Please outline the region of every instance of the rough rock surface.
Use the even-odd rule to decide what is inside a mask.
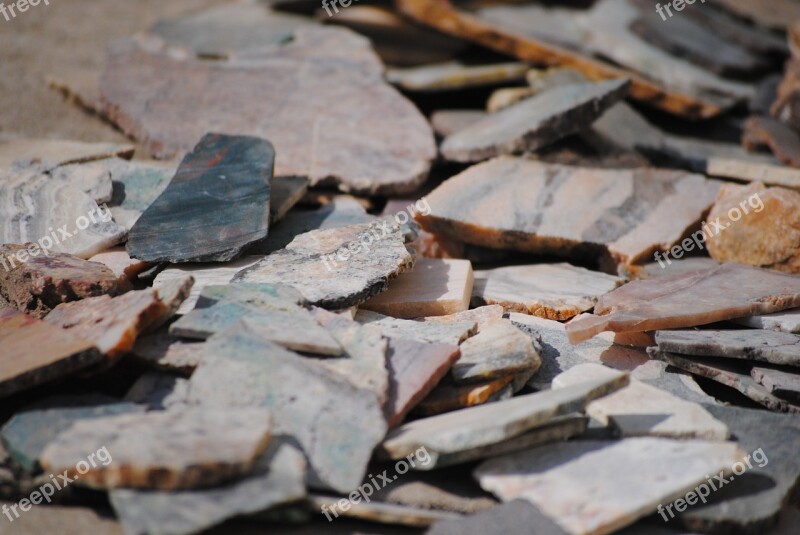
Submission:
[[[771,393],[779,397],[790,400],[796,403],[800,402],[800,375],[783,371],[766,368],[757,367],[753,367],[751,371],[751,375],[755,381],[762,385]]]
[[[531,338],[507,320],[499,320],[460,345],[461,357],[452,367],[451,374],[455,382],[464,383],[497,379],[505,376],[524,374],[530,378],[541,366],[541,359],[534,347]]]
[[[385,337],[417,340],[421,342],[443,344],[458,345],[477,332],[477,323],[465,317],[463,321],[458,320],[450,322],[415,321],[395,318],[366,310],[358,310],[354,320],[363,325],[368,325],[380,328]]]
[[[250,245],[266,237],[269,225],[269,207],[270,189],[275,151],[268,141],[253,137],[206,134],[182,161],[176,174],[162,193],[145,211],[130,230],[126,247],[131,257],[148,262],[224,262],[236,258]]]
[[[425,178],[436,152],[431,128],[413,105],[382,80],[382,65],[365,39],[345,29],[308,27],[296,30],[291,41],[242,52],[224,61],[207,61],[169,52],[158,39],[128,39],[112,43],[100,84],[104,114],[158,157],[167,157],[186,152],[208,131],[223,131],[269,139],[276,149],[275,176],[306,176],[314,183],[333,178],[343,189],[367,193],[411,191]],[[325,99],[318,98],[320,83],[327,88]],[[192,122],[178,119],[191,114]],[[231,100],[243,105],[230,107]]]
[[[796,309],[770,314],[758,315],[735,319],[734,322],[748,327],[754,328],[777,331],[795,334],[800,334],[800,310]]]
[[[800,337],[792,334],[763,330],[669,330],[657,332],[655,338],[659,349],[667,352],[705,357],[721,357],[771,363],[781,365],[800,366]]]
[[[124,145],[109,143],[91,143],[52,139],[14,139],[0,142],[0,169],[21,168],[35,165],[47,171],[69,164],[89,162],[114,157],[122,157],[129,158],[133,156],[134,150],[133,145]]]

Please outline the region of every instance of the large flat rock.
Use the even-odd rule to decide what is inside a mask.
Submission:
[[[417,219],[426,230],[468,243],[493,249],[505,249],[570,258],[596,257],[611,263],[633,263],[679,242],[713,203],[720,183],[684,172],[650,169],[609,170],[545,164],[529,159],[505,156],[497,158],[474,166],[446,181],[426,197],[432,209],[429,215],[418,214]]]
[[[309,303],[326,308],[339,309],[359,304],[371,297],[388,289],[390,280],[411,269],[414,264],[414,257],[404,244],[405,240],[401,228],[396,224],[390,226],[386,219],[372,224],[351,225],[346,227],[308,232],[297,237],[283,249],[273,253],[236,274],[232,281],[283,284],[295,287]]]
[[[361,483],[373,450],[385,435],[386,425],[380,401],[374,392],[356,387],[343,376],[322,368],[315,363],[270,342],[245,324],[239,325],[209,340],[209,352],[215,356],[201,365],[193,374],[190,383],[190,401],[204,405],[227,408],[258,406],[270,408],[274,417],[275,435],[289,435],[301,446],[309,462],[310,482],[315,486],[349,493]]]
[[[54,253],[33,257],[27,257],[25,262],[19,261],[18,253],[27,251],[24,245],[0,245],[0,259],[9,269],[0,270],[0,294],[19,310],[39,318],[46,316],[52,309],[62,303],[103,295],[115,295],[124,291],[130,287],[121,282],[115,273],[102,264],[87,261],[65,253]]]
[[[536,264],[504,267],[487,270],[475,271],[475,283],[473,289],[473,300],[479,303],[500,305],[509,312],[519,312],[554,320],[565,321],[581,313],[592,309],[598,297],[615,289],[624,282],[620,278],[563,263],[558,264]]]
[[[458,345],[477,332],[477,323],[465,317],[463,321],[441,322],[406,320],[384,315],[367,310],[358,310],[354,320],[363,325],[369,325],[379,328],[386,337],[417,340],[421,342]]]
[[[661,438],[633,438],[620,441],[576,441],[541,447],[487,461],[476,469],[475,475],[485,490],[489,490],[504,502],[522,499],[529,501],[570,534],[608,534],[634,523],[638,519],[652,514],[659,505],[683,496],[707,479],[707,474],[730,473],[732,465],[745,456],[736,444],[704,441],[679,441]]]
[[[583,130],[613,105],[625,97],[629,89],[629,82],[625,80],[612,80],[604,82],[575,84],[564,87],[557,91],[545,91],[492,114],[447,137],[441,145],[441,153],[446,159],[459,162],[476,162],[505,154],[517,154],[528,151],[534,151],[549,145],[569,135]]]
[[[751,375],[755,381],[762,385],[771,393],[779,397],[790,400],[796,403],[800,402],[800,375],[770,368],[754,367],[751,370]]]
[[[275,175],[309,177],[313,184],[331,178],[346,190],[367,193],[411,191],[425,179],[436,151],[431,128],[418,110],[383,80],[383,66],[366,39],[342,28],[305,27],[296,29],[291,40],[235,54],[226,60],[208,61],[168,49],[158,37],[125,39],[112,44],[99,87],[104,103],[101,111],[157,157],[169,157],[188,152],[207,131],[233,132],[269,139],[276,149]],[[329,89],[324,100],[317,98],[320,83]],[[179,119],[191,115],[191,122]]]
[[[407,423],[391,432],[381,446],[380,454],[393,459],[401,459],[424,446],[434,461],[437,456],[456,453],[502,442],[544,425],[555,418],[582,410],[589,402],[621,388],[629,382],[626,374],[610,379],[596,380],[569,388],[521,396],[499,402],[460,410]]]
[[[136,488],[170,490],[212,486],[249,473],[271,440],[272,424],[270,411],[263,408],[240,408],[235,411],[203,407],[168,411],[157,411],[140,414],[125,414],[80,420],[63,432],[43,451],[39,461],[45,469],[55,473],[68,472],[78,484],[96,488]],[[87,452],[98,452],[105,448],[105,459],[98,454],[98,461],[91,463],[87,459]]]
[[[800,306],[800,278],[767,270],[735,264],[724,264],[719,267],[648,280],[631,282],[600,298],[595,307],[595,315],[573,319],[566,327],[571,342],[576,343],[589,338],[603,331],[626,332],[639,332],[652,330],[682,328],[707,324],[739,317],[776,312]]]
[[[635,379],[631,379],[628,386],[605,397],[592,402],[586,408],[587,414],[605,425],[612,425],[624,437],[649,436],[683,439],[727,440],[731,434],[727,426],[714,418],[700,404],[687,401],[665,391]],[[598,364],[588,363],[576,366],[556,377],[553,381],[553,388],[560,388],[607,376],[613,376],[620,372]]]
[[[91,341],[82,338],[75,334],[10,308],[0,309],[0,344],[2,348],[2,366],[0,366],[0,397],[4,397],[23,390],[67,376],[75,372],[102,362],[104,358]]]
[[[796,334],[800,334],[800,309],[796,309],[775,313],[751,316],[735,319],[734,322],[748,327]]]
[[[183,160],[169,185],[145,211],[130,230],[126,247],[131,257],[150,262],[224,262],[236,258],[250,245],[266,237],[269,225],[269,207],[270,189],[275,151],[268,141],[253,137],[206,134]]]
[[[132,145],[127,145],[108,143],[91,143],[76,141],[52,139],[13,139],[0,142],[0,168],[23,168],[34,164],[48,171],[64,165],[88,162],[115,157],[131,158],[135,150]]]
[[[461,356],[453,366],[451,372],[453,379],[460,383],[477,382],[496,379],[510,375],[524,374],[529,377],[537,372],[541,365],[541,359],[534,346],[530,337],[507,320],[500,320],[461,344]]]
[[[792,334],[765,330],[744,329],[740,330],[675,330],[657,331],[656,342],[660,350],[679,354],[712,357],[721,357],[771,363],[781,365],[800,366],[800,337]]]
[[[306,495],[304,480],[306,468],[306,462],[301,452],[289,444],[276,441],[259,457],[252,472],[240,480],[207,489],[173,491],[169,492],[126,489],[113,490],[110,494],[111,504],[127,533],[154,535],[158,533],[169,533],[175,535],[190,535],[204,531],[234,517],[257,514],[285,504],[291,504],[303,499]]]

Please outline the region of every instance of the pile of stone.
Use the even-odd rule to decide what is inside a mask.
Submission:
[[[584,8],[535,3],[396,1],[396,7],[344,6],[323,25],[305,2],[241,2],[159,22],[146,32],[110,43],[105,69],[92,80],[59,75],[54,85],[133,140],[132,145],[18,138],[0,141],[0,521],[0,532],[44,533],[68,524],[85,533],[142,535],[247,532],[501,533],[572,534],[794,533],[800,520],[796,492],[800,477],[800,132],[794,112],[797,61],[781,62],[797,49],[799,9],[791,0],[776,0],[762,10],[734,0],[687,4],[664,20],[650,3],[637,0],[599,0]]]

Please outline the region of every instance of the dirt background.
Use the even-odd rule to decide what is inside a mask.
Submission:
[[[50,0],[49,7],[41,3],[7,22],[0,14],[0,138],[37,137],[69,139],[87,141],[127,141],[120,132],[66,100],[61,93],[48,87],[48,78],[69,72],[72,76],[99,72],[102,67],[106,44],[113,39],[126,36],[146,29],[159,19],[214,6],[232,3],[232,0]]]

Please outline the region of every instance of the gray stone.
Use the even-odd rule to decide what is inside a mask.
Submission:
[[[316,364],[265,339],[254,329],[243,323],[207,341],[209,353],[215,357],[203,363],[192,375],[190,386],[191,401],[209,406],[236,407],[263,406],[272,409],[275,420],[275,433],[292,437],[303,448],[310,465],[310,482],[315,486],[350,493],[362,480],[372,451],[385,435],[386,424],[378,397],[374,392],[354,387],[346,378],[322,369]]]
[[[353,225],[341,228],[312,231],[297,237],[285,248],[269,255],[262,260],[236,274],[233,282],[251,282],[285,284],[295,287],[310,303],[326,308],[339,309],[356,305],[388,289],[389,280],[413,268],[414,257],[404,244],[405,240],[398,225],[389,226],[388,221],[382,220],[383,225],[373,224]]]
[[[415,339],[419,342],[459,345],[477,331],[477,324],[473,321],[456,321],[448,323],[438,323],[399,319],[366,310],[358,310],[355,317],[356,321],[363,325],[370,325],[381,329],[385,337]]]
[[[444,63],[407,68],[393,68],[388,70],[386,77],[389,82],[407,91],[437,92],[521,81],[529,67],[523,63],[502,63],[482,65],[466,65],[453,61]]]
[[[428,535],[462,535],[466,533],[535,533],[535,535],[569,535],[562,528],[542,513],[532,504],[523,500],[514,500],[507,503],[495,506],[483,512],[461,519],[446,521],[435,524]]]
[[[800,403],[800,375],[783,371],[758,367],[754,367],[751,371],[751,375],[758,383],[762,385],[771,393],[779,397],[790,400],[794,403]]]
[[[338,506],[339,499],[335,497],[319,496],[310,496],[310,502],[313,507],[322,511],[330,521],[340,516],[359,519],[382,524],[389,524],[413,527],[426,527],[440,521],[460,518],[457,514],[441,511],[421,509],[406,506],[376,502],[351,502],[346,509]]]
[[[204,531],[230,518],[260,513],[281,505],[294,503],[304,498],[306,494],[304,482],[306,463],[302,453],[289,444],[277,439],[258,460],[253,471],[242,479],[217,487],[207,489],[166,492],[122,489],[111,491],[110,496],[111,503],[127,534],[140,535],[152,535],[168,533],[172,535],[188,535]]]
[[[125,400],[139,405],[146,406],[150,410],[163,411],[173,407],[184,407],[188,406],[189,390],[189,383],[188,379],[164,373],[148,372],[141,376],[131,387],[126,394]]]
[[[510,375],[527,374],[529,379],[541,366],[541,359],[534,347],[531,338],[507,320],[499,320],[473,337],[461,344],[461,358],[453,365],[451,373],[455,382],[467,382],[491,380]]]
[[[162,370],[174,372],[189,376],[204,358],[204,343],[194,340],[186,341],[168,334],[167,330],[163,330],[156,333],[138,338],[134,346],[131,350],[132,355],[144,361],[149,365]]]
[[[574,84],[555,91],[546,91],[492,114],[445,139],[440,149],[445,159],[461,162],[475,162],[505,154],[517,154],[527,151],[534,151],[585,128],[611,106],[626,96],[629,89],[629,82],[625,80],[612,80],[596,83]]]
[[[735,319],[734,322],[748,327],[769,330],[785,332],[795,334],[800,334],[800,309],[795,309],[771,314],[759,315]]]
[[[35,165],[47,171],[69,164],[90,162],[109,158],[118,157],[131,158],[134,153],[134,146],[108,143],[91,143],[53,139],[12,139],[0,142],[0,168],[21,168]]]
[[[130,230],[148,207],[159,197],[175,174],[176,166],[157,162],[131,162],[119,159],[108,159],[99,163],[110,173],[113,189],[112,196],[109,206],[115,221],[120,225]]]
[[[792,334],[765,330],[745,329],[747,330],[677,330],[657,331],[656,342],[660,350],[679,354],[709,357],[721,357],[783,365],[800,366],[800,337]]]

